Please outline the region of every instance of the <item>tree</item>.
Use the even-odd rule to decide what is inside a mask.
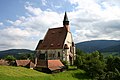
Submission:
[[[81,55],[81,53],[77,53],[80,55],[77,55],[77,61],[76,59],[77,67],[86,71],[89,76],[91,76],[91,78],[95,78],[97,79],[101,78],[99,77],[104,78],[104,75],[102,75],[106,73],[104,72],[105,66],[105,64],[102,54],[97,51],[95,51],[95,52],[87,54],[82,55],[84,54]]]
[[[17,59],[12,55],[7,55],[4,59],[10,62],[11,61],[15,61]]]
[[[107,56],[106,66],[107,64],[106,68],[107,70],[106,71],[106,75],[105,79],[108,80],[119,80],[120,78],[120,57],[109,56],[108,58]]]
[[[84,57],[86,53],[80,50],[81,49],[76,49],[76,60],[74,61],[74,65],[78,66],[76,67],[78,68],[82,67],[83,63]]]
[[[115,71],[115,68],[119,70],[117,71],[120,71],[120,57],[109,56],[108,58],[107,56],[107,63],[106,61],[107,67],[107,71]]]
[[[76,55],[78,55],[82,56],[86,53],[82,51],[83,50],[77,49],[76,50]]]
[[[105,67],[105,63],[103,60],[102,62],[103,58],[101,61],[101,56],[99,52],[97,51],[96,51],[92,53],[87,55],[85,60],[84,63],[83,68],[88,74],[90,76],[93,78],[100,78],[98,77],[103,76]]]
[[[21,53],[23,54],[19,54],[19,59],[28,59],[33,60],[34,57],[32,53]]]

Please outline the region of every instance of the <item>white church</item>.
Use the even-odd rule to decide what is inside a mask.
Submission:
[[[51,70],[60,69],[61,66],[65,66],[61,63],[61,59],[63,61],[67,61],[69,65],[73,65],[74,61],[76,57],[75,50],[75,45],[73,40],[72,33],[70,31],[69,21],[67,15],[66,11],[65,13],[63,23],[63,27],[59,27],[53,28],[48,29],[48,30],[43,40],[40,40],[36,48],[35,59],[35,63],[36,67],[40,68],[45,69],[47,68]]]

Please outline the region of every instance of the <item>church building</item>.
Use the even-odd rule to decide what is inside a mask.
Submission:
[[[66,11],[65,13],[63,23],[63,27],[52,28],[48,29],[48,30],[43,40],[40,40],[36,48],[35,59],[35,63],[36,67],[45,68],[49,68],[51,70],[60,69],[61,66],[65,66],[60,62],[63,61],[68,61],[66,62],[70,65],[73,65],[76,55],[75,52],[75,45],[73,41],[72,33],[70,31],[69,21],[67,15]]]

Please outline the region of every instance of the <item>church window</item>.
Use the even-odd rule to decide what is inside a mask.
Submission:
[[[58,57],[60,57],[60,52],[58,52]]]
[[[53,60],[55,58],[55,54],[53,54]]]
[[[70,51],[72,54],[72,47],[70,45]]]
[[[53,47],[53,44],[51,44],[51,47]]]
[[[49,54],[49,57],[52,57],[52,54]]]
[[[40,60],[45,60],[45,54],[40,54],[39,57]]]

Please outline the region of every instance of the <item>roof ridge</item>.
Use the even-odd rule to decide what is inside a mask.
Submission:
[[[48,28],[50,29],[54,29],[65,28],[63,27],[57,27],[53,28]]]

